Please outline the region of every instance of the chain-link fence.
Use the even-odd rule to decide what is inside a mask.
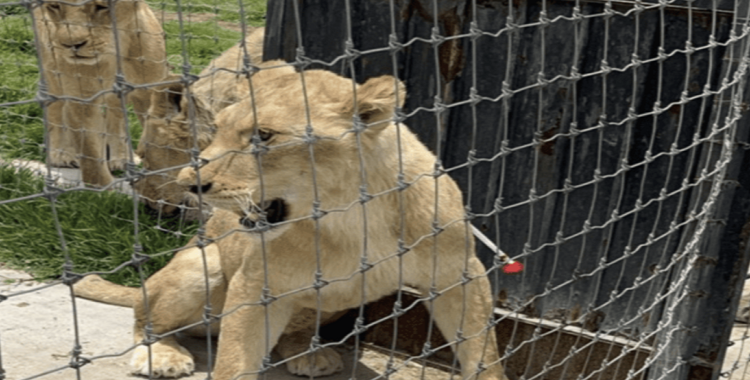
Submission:
[[[35,378],[83,369],[111,357],[132,356],[131,370],[148,377],[188,375],[198,365],[217,378],[277,377],[276,366],[310,378],[342,371],[341,378],[387,378],[632,379],[708,379],[742,374],[746,359],[721,367],[748,262],[746,246],[749,211],[746,100],[750,7],[743,1],[543,1],[278,1],[265,4],[226,1],[158,3],[112,0],[75,2],[24,2],[0,4],[0,124],[0,233],[0,260],[53,281],[0,296],[3,305],[49,287],[69,285],[75,330],[68,364],[36,363],[31,372],[2,372],[24,358],[2,351],[0,378]],[[110,353],[86,353],[86,338],[79,336],[75,294],[135,308],[135,342]],[[182,332],[208,337],[207,354],[199,364],[175,339]],[[380,352],[384,363],[374,371],[362,373],[367,352]],[[107,274],[109,280],[142,288],[125,288],[86,274]],[[525,267],[511,266],[503,251]]]

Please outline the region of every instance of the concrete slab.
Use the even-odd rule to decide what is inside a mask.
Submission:
[[[750,323],[750,281],[746,280],[744,285],[742,294],[735,318],[735,321],[739,322]]]
[[[728,380],[743,380],[750,379],[750,325],[737,323],[733,328],[730,340],[730,345],[727,350],[724,362],[722,368],[722,372],[729,374]]]
[[[736,322],[732,330],[729,345],[722,368],[722,372],[728,374],[728,380],[741,380],[750,379],[750,325],[748,325],[750,314],[750,281],[746,280],[737,313],[735,317]]]
[[[41,378],[48,380],[65,380],[77,378],[76,370],[68,367],[72,351],[76,344],[76,328],[83,357],[99,357],[80,368],[80,378],[87,380],[105,380],[134,378],[129,373],[129,349],[133,346],[132,335],[133,314],[131,309],[107,305],[75,298],[77,321],[73,318],[73,303],[68,286],[60,284],[49,286],[35,282],[25,273],[0,268],[0,294],[9,297],[0,303],[0,374],[4,369],[7,380],[20,380],[50,372]],[[358,355],[349,347],[338,347],[346,366],[342,373],[325,378],[330,380],[361,379],[373,379],[384,373],[389,356],[381,352],[366,348],[360,351]],[[196,372],[191,376],[181,378],[185,380],[205,379],[207,375],[208,351],[205,339],[182,337],[180,341],[191,351],[196,359]],[[389,378],[396,380],[419,380],[425,370],[424,379],[450,379],[449,373],[430,367],[423,367],[416,363],[409,363]],[[269,371],[266,380],[284,380],[301,379],[289,373],[282,367]],[[404,362],[397,359],[395,364],[400,365]]]

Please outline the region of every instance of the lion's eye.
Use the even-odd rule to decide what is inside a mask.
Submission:
[[[54,12],[58,12],[60,9],[60,5],[55,3],[51,4],[48,4],[47,7],[48,10]]]
[[[263,129],[258,129],[257,132],[258,136],[262,142],[266,142],[271,139],[271,138],[273,135],[273,133]]]
[[[97,12],[106,11],[110,8],[108,6],[100,4],[96,4],[95,7],[95,11]]]

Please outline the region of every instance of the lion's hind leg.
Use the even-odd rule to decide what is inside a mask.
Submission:
[[[133,374],[157,377],[177,377],[191,374],[195,367],[193,355],[178,343],[172,331],[201,321],[206,303],[206,281],[209,286],[210,300],[214,313],[220,313],[223,307],[225,288],[226,284],[221,269],[218,245],[212,244],[204,248],[209,279],[205,279],[202,251],[196,247],[181,250],[168,265],[148,279],[145,284],[147,299],[144,301],[143,292],[139,292],[133,304],[135,313],[134,340],[136,344],[143,343],[134,350],[130,364]],[[168,335],[147,346],[145,342],[147,326],[156,335]],[[219,326],[212,326],[212,332],[218,332]],[[187,332],[192,333],[196,329],[191,329]]]

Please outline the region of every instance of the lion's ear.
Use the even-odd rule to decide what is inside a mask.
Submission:
[[[179,113],[182,109],[182,101],[184,86],[180,83],[174,83],[168,85],[160,86],[153,89],[150,100],[149,116],[157,118],[164,118],[171,117]],[[171,74],[163,80],[168,81],[180,80],[180,76]]]
[[[392,76],[388,75],[370,79],[357,88],[357,111],[362,122],[368,125],[368,129],[378,131],[388,126],[393,117],[396,108],[403,106],[406,95],[405,87],[403,83]]]
[[[215,133],[214,115],[208,103],[199,97],[193,96],[189,96],[192,100],[193,112],[192,119],[197,130],[198,146],[201,150],[208,146],[212,140]],[[190,104],[188,98],[183,98],[181,104],[181,108],[187,120],[191,120]],[[189,131],[193,124],[190,122],[186,122],[182,127],[187,131]]]

